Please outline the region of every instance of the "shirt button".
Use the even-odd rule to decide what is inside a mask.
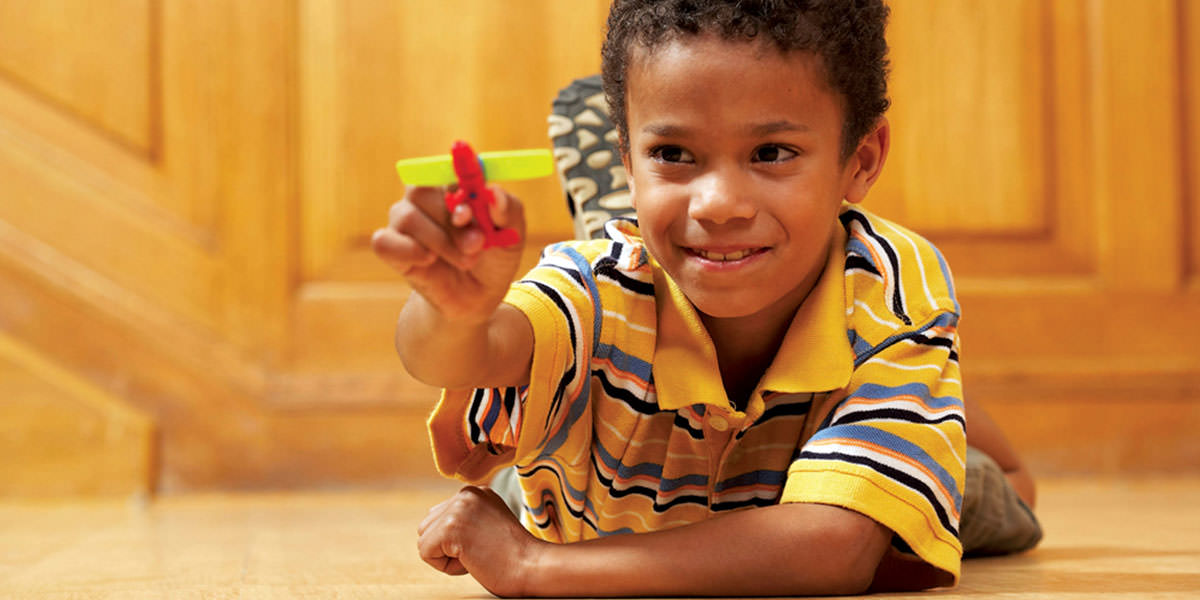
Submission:
[[[714,416],[709,419],[709,424],[711,428],[719,432],[723,432],[728,429],[729,424],[725,419],[719,416]]]

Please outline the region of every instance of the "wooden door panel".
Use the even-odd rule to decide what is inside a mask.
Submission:
[[[151,76],[156,49],[154,45],[153,10],[155,3],[150,0],[118,0],[101,4],[84,0],[49,0],[36,2],[0,2],[0,74],[27,91],[109,135],[139,153],[149,154],[154,143]]]
[[[386,223],[388,207],[404,193],[391,165],[398,158],[446,153],[454,139],[468,140],[479,151],[549,146],[546,121],[553,97],[572,79],[598,72],[601,27],[607,8],[607,1],[565,3],[542,0],[513,3],[482,3],[466,0],[452,3],[302,2],[299,25],[301,145],[301,257],[289,359],[296,378],[280,383],[292,392],[275,396],[280,402],[315,403],[322,393],[319,373],[351,372],[360,390],[386,389],[394,392],[381,397],[357,392],[332,376],[326,383],[366,402],[429,404],[430,390],[405,375],[392,350],[390,331],[407,290],[399,277],[374,257],[369,248],[370,233]],[[528,220],[527,265],[544,245],[571,235],[572,228],[557,180],[548,178],[539,181],[507,183],[506,188],[526,201]]]
[[[50,430],[66,434],[144,418],[153,423],[106,447],[98,437],[58,450],[79,456],[91,449],[117,476],[163,490],[384,483],[432,472],[422,422],[437,393],[406,375],[392,350],[392,326],[408,287],[369,252],[369,236],[403,192],[391,166],[397,158],[445,152],[453,139],[468,139],[480,150],[549,146],[545,121],[556,92],[574,78],[597,73],[607,0],[555,1],[120,0],[101,11],[82,0],[0,1],[0,351],[0,393],[25,399],[9,411],[25,420],[45,409]],[[892,156],[867,206],[933,239],[954,268],[964,312],[964,374],[969,395],[992,409],[1037,468],[1051,471],[1194,470],[1200,414],[1200,153],[1200,9],[1182,2],[898,0],[892,3]],[[559,182],[551,178],[507,186],[527,203],[529,265],[542,245],[572,235]],[[75,490],[96,489],[80,461]],[[149,457],[129,452],[147,440],[154,442]],[[36,459],[13,454],[0,467]]]

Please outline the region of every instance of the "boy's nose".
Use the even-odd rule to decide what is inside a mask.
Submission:
[[[711,171],[693,180],[693,189],[688,211],[689,217],[698,221],[707,221],[719,224],[736,219],[747,219],[753,217],[756,212],[752,183],[748,175],[735,168],[730,168]]]

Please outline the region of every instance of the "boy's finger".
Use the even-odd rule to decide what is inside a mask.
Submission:
[[[470,225],[473,219],[473,214],[469,206],[465,204],[458,204],[450,216],[450,223],[455,227],[462,228]]]
[[[448,561],[443,571],[446,574],[454,576],[459,576],[467,574],[468,571],[459,559],[455,558]]]
[[[381,228],[372,234],[371,245],[373,250],[378,257],[402,274],[406,274],[414,268],[432,265],[437,259],[437,255],[422,246],[411,237],[402,235],[389,228]]]
[[[414,207],[434,220],[443,224],[449,223],[444,200],[444,189],[436,187],[415,187],[411,186],[406,188],[405,196],[403,200],[394,204],[389,213],[389,221],[394,224],[404,211]]]
[[[418,535],[423,535],[426,530],[436,521],[445,510],[448,505],[453,499],[452,497],[430,508],[426,516],[418,527]]]
[[[509,205],[512,204],[512,199],[502,186],[490,186],[492,189],[492,197],[495,201],[487,208],[488,216],[492,216],[492,223],[496,224],[496,227],[502,229],[509,226]]]
[[[441,222],[417,207],[402,207],[395,210],[390,228],[402,235],[409,236],[422,246],[453,265],[463,269],[466,262],[456,242],[452,237],[453,232],[449,227],[444,210]]]
[[[441,531],[436,529],[418,538],[418,553],[422,560],[437,570],[448,573],[448,569],[454,568],[454,563],[462,564],[457,561],[457,547],[447,541]]]
[[[517,226],[523,218],[523,207],[519,200],[509,194],[502,188],[498,186],[490,186],[495,200],[489,208],[490,217],[497,228],[505,228]]]

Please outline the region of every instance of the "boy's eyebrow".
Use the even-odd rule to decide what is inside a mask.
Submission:
[[[785,120],[779,120],[750,126],[748,129],[753,135],[766,135],[788,131],[808,132],[812,129],[806,125]]]
[[[793,131],[800,132],[808,132],[812,129],[806,125],[786,120],[780,120],[750,125],[746,129],[751,135],[762,136],[776,133]],[[688,133],[689,129],[685,127],[668,123],[650,123],[643,127],[642,132],[662,137],[678,137]]]
[[[686,127],[665,123],[650,123],[643,127],[642,132],[661,137],[676,137],[684,134],[689,131]]]

